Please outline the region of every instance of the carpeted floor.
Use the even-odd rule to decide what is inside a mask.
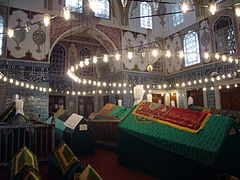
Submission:
[[[117,159],[117,155],[118,154],[107,151],[100,149],[96,149],[96,152],[94,156],[88,156],[80,157],[80,161],[83,162],[90,164],[99,174],[104,180],[160,180],[156,178],[155,178],[128,168],[123,167],[119,165],[118,164]]]
[[[139,172],[118,165],[117,158],[117,154],[112,152],[107,151],[100,149],[97,148],[96,151],[95,155],[91,156],[84,156],[79,158],[81,162],[90,164],[99,174],[104,180],[158,180],[158,179]],[[48,167],[45,165],[41,166],[40,167],[40,172],[43,179],[44,180],[57,180],[57,178],[53,177],[48,171]],[[7,168],[0,168],[0,179],[3,180],[9,180],[9,173]]]

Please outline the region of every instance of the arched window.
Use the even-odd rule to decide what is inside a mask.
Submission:
[[[72,10],[74,10],[74,11],[82,13],[83,11],[83,0],[65,0],[65,6]]]
[[[93,69],[93,65],[91,62],[89,65],[85,67],[80,69],[80,75],[87,76],[93,76],[94,74]],[[91,57],[92,59],[92,52],[91,50],[87,48],[84,48],[80,50],[80,59],[81,61],[85,61],[86,58],[90,59]]]
[[[226,54],[230,53],[231,54],[236,53],[236,43],[234,32],[233,24],[231,18],[227,16],[221,16],[216,22],[214,26],[216,51],[222,54]]]
[[[4,17],[0,16],[0,57],[3,53],[3,39],[4,27],[4,23],[3,18]]]
[[[51,52],[50,65],[50,73],[53,74],[64,74],[65,72],[65,51],[64,47],[60,46],[62,45],[57,44],[53,49],[52,54]]]
[[[109,19],[110,17],[110,9],[109,0],[96,0],[95,9],[93,10],[96,17],[99,17]]]
[[[184,22],[184,17],[183,13],[175,13],[177,14],[173,14],[172,16],[173,25],[174,27]],[[176,12],[182,12],[182,9],[180,4],[182,3],[182,0],[176,0],[176,4],[173,4],[172,7],[172,11],[173,13]]]
[[[185,35],[183,45],[184,43],[184,48],[185,64],[186,67],[200,63],[199,45],[199,43],[198,34],[196,32],[190,31]]]
[[[140,16],[144,18],[139,19],[141,20],[141,27],[143,28],[152,29],[152,9],[150,5],[146,2],[141,2],[140,7]],[[148,17],[143,17],[145,16],[150,16]]]

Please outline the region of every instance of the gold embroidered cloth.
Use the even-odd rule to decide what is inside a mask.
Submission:
[[[199,132],[204,126],[208,120],[211,115],[203,112],[192,111],[190,110],[178,108],[173,107],[145,101],[142,101],[138,106],[133,112],[133,116],[134,115],[138,117],[147,119],[162,123],[163,124],[168,125],[172,127],[180,129],[188,132],[195,133]]]

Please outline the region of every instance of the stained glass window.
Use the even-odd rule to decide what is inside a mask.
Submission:
[[[231,18],[227,16],[221,16],[216,22],[214,26],[215,38],[216,51],[222,54],[226,54],[230,53],[231,54],[236,53],[236,42],[234,32],[234,30]]]
[[[194,65],[200,63],[199,45],[199,41],[197,32],[191,31],[189,31],[188,34],[185,35],[183,45],[184,43],[184,49],[185,65],[186,67]]]
[[[175,13],[177,14],[173,14],[172,16],[173,25],[174,27],[184,22],[184,17],[183,13]],[[182,12],[182,8],[180,4],[181,2],[182,4],[182,0],[176,0],[176,4],[173,4],[172,7],[172,11],[173,13],[176,12]]]
[[[50,65],[50,73],[53,74],[64,74],[65,72],[65,50],[61,45],[57,44],[53,49],[52,54],[51,52]]]
[[[3,39],[4,27],[4,23],[3,18],[4,17],[0,16],[0,55],[2,55],[3,49]]]
[[[78,12],[82,13],[83,11],[83,0],[65,0],[65,6],[72,10],[76,12]]]
[[[152,29],[152,9],[150,5],[146,2],[141,2],[140,7],[140,16],[144,18],[139,19],[141,20],[141,27],[149,29]],[[150,16],[148,17],[143,17],[145,16]]]
[[[80,75],[87,76],[93,76],[94,74],[93,68],[93,64],[91,62],[89,65],[82,68],[80,68]],[[84,62],[87,57],[88,59],[92,58],[92,54],[93,54],[91,50],[87,48],[83,48],[82,50],[81,48],[80,55],[80,60]]]
[[[110,17],[110,8],[109,1],[107,0],[96,0],[96,2],[94,3],[96,3],[95,7],[97,7],[93,10],[94,12],[96,17],[99,17],[109,19]]]

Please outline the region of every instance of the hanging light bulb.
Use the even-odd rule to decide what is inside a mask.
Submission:
[[[121,0],[122,4],[124,8],[127,6],[128,0]]]
[[[209,54],[207,50],[205,53],[204,51],[204,58],[207,59],[209,58]]]
[[[228,89],[231,87],[228,85],[225,87]]]
[[[212,15],[216,15],[215,14],[217,10],[216,3],[212,3],[211,5],[210,3],[209,10]]]
[[[211,80],[213,82],[216,80],[212,77]]]
[[[235,84],[234,87],[237,88],[238,86],[238,84]]]
[[[20,85],[21,85],[22,88],[25,84],[23,82],[22,81]]]
[[[178,52],[179,58],[183,59],[182,58],[184,57],[184,53],[183,50],[181,50]]]
[[[240,5],[239,5],[235,7],[235,13],[237,17],[240,17]]]
[[[66,7],[64,7],[63,11],[64,9],[64,16],[65,20],[69,20],[70,18],[70,14],[71,16],[70,10]]]
[[[228,78],[231,78],[232,76],[229,72],[227,75]]]
[[[228,59],[231,64],[233,62],[233,58],[232,57],[228,57],[230,58]]]
[[[199,79],[199,83],[202,83],[202,79]]]
[[[47,27],[50,23],[50,16],[47,14],[44,15],[44,19],[43,22],[44,20],[44,25]]]
[[[185,87],[185,83],[183,81],[182,86],[183,87]]]
[[[214,90],[214,87],[211,87],[211,90]]]
[[[208,79],[206,78],[203,80],[206,82],[208,82]]]
[[[152,51],[152,55],[153,57],[157,57],[158,55],[158,50],[157,49],[153,49]]]
[[[108,55],[106,53],[103,58],[104,63],[105,62],[108,62]]]
[[[93,56],[93,63],[96,64],[97,62],[97,57],[95,56]]]
[[[15,85],[18,86],[19,84],[18,80],[17,82],[16,80]]]
[[[192,82],[195,84],[197,84],[197,81],[195,80]]]
[[[220,89],[222,89],[222,86],[217,87]]]
[[[4,77],[3,80],[5,83],[7,81],[7,77]]]
[[[222,60],[225,62],[227,59],[226,55],[222,55]]]
[[[14,36],[14,30],[10,28],[8,30],[8,36],[9,38],[13,38]]]
[[[132,59],[133,57],[133,52],[129,51],[128,54],[128,59]]]
[[[182,12],[185,13],[187,12],[189,8],[187,3],[185,2],[183,2],[182,5]]]
[[[239,63],[238,60],[238,59],[236,59],[234,60],[237,65]]]
[[[221,78],[220,76],[217,76],[217,79],[218,81],[222,79]]]
[[[179,87],[179,83],[176,83],[176,87]]]
[[[167,50],[165,54],[166,57],[169,58],[171,57],[171,51],[169,50]]]
[[[222,78],[225,79],[227,77],[224,75],[222,75]]]
[[[115,59],[116,61],[120,60],[120,54],[118,53],[115,54]]]
[[[206,91],[206,87],[205,88],[204,86],[203,91]]]
[[[192,85],[191,81],[188,81],[188,85],[191,86]]]
[[[89,5],[92,11],[95,12],[97,7],[96,8],[97,5],[96,0],[89,0]]]
[[[215,55],[215,59],[218,60],[220,59],[220,57],[219,53],[216,53]]]
[[[88,67],[89,63],[89,59],[87,57],[85,60],[85,65],[87,65]]]
[[[153,66],[152,65],[148,65],[147,67],[147,71],[150,72],[154,71],[153,70]]]

